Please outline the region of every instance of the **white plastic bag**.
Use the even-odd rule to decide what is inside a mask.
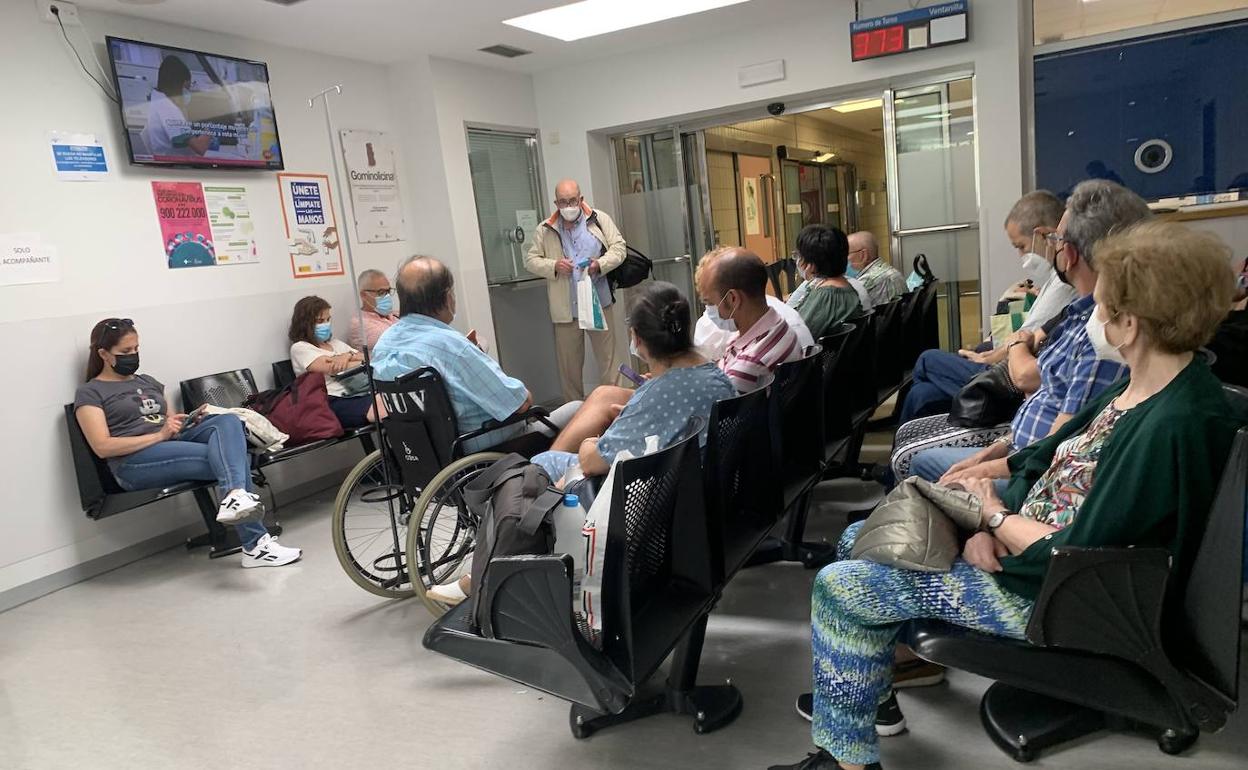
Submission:
[[[584,573],[580,580],[580,605],[589,633],[589,641],[601,649],[602,615],[602,578],[609,531],[611,503],[617,467],[621,461],[635,457],[631,452],[625,450],[618,453],[613,460],[604,483],[598,492],[587,514],[582,534],[585,539]],[[648,455],[658,450],[658,436],[647,436],[644,454]],[[574,595],[574,608],[577,599]]]
[[[592,278],[587,271],[582,271],[576,282],[578,321],[581,329],[593,331],[607,331],[607,326],[600,301]]]

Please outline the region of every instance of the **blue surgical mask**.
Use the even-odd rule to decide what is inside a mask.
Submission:
[[[393,297],[391,293],[377,298],[375,303],[376,311],[381,315],[390,315],[393,310]]]
[[[859,270],[855,268],[852,264],[848,264],[844,275],[848,278],[857,278],[860,274]]]
[[[332,336],[332,327],[330,322],[316,324],[314,328],[315,339],[319,342],[326,342],[330,340]]]
[[[906,283],[908,290],[913,291],[921,287],[924,283],[924,278],[917,271],[913,271],[906,280]]]

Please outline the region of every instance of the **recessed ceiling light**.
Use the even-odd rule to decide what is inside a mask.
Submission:
[[[877,99],[862,100],[849,102],[834,106],[829,109],[842,113],[847,113],[870,109],[882,109],[882,100]]]
[[[742,3],[749,0],[583,0],[573,3],[505,20],[503,23],[568,42]]]

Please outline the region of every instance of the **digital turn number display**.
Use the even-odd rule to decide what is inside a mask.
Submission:
[[[963,42],[968,39],[968,0],[952,0],[886,16],[856,20],[850,24],[852,61],[860,61]]]
[[[852,37],[852,60],[855,61],[902,52],[906,49],[906,31],[903,24],[890,27],[854,33]]]

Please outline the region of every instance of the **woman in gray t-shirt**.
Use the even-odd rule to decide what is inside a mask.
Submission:
[[[146,489],[197,480],[216,481],[221,497],[216,520],[236,526],[244,552],[243,567],[280,566],[300,559],[301,550],[280,545],[262,523],[263,509],[251,486],[249,453],[241,421],[235,415],[215,415],[187,423],[187,414],[169,414],[162,384],[152,376],[139,374],[139,336],[131,320],[112,318],[99,322],[92,331],[86,382],[78,387],[75,397],[75,415],[91,448],[97,456],[106,460],[119,485],[126,490]]]

